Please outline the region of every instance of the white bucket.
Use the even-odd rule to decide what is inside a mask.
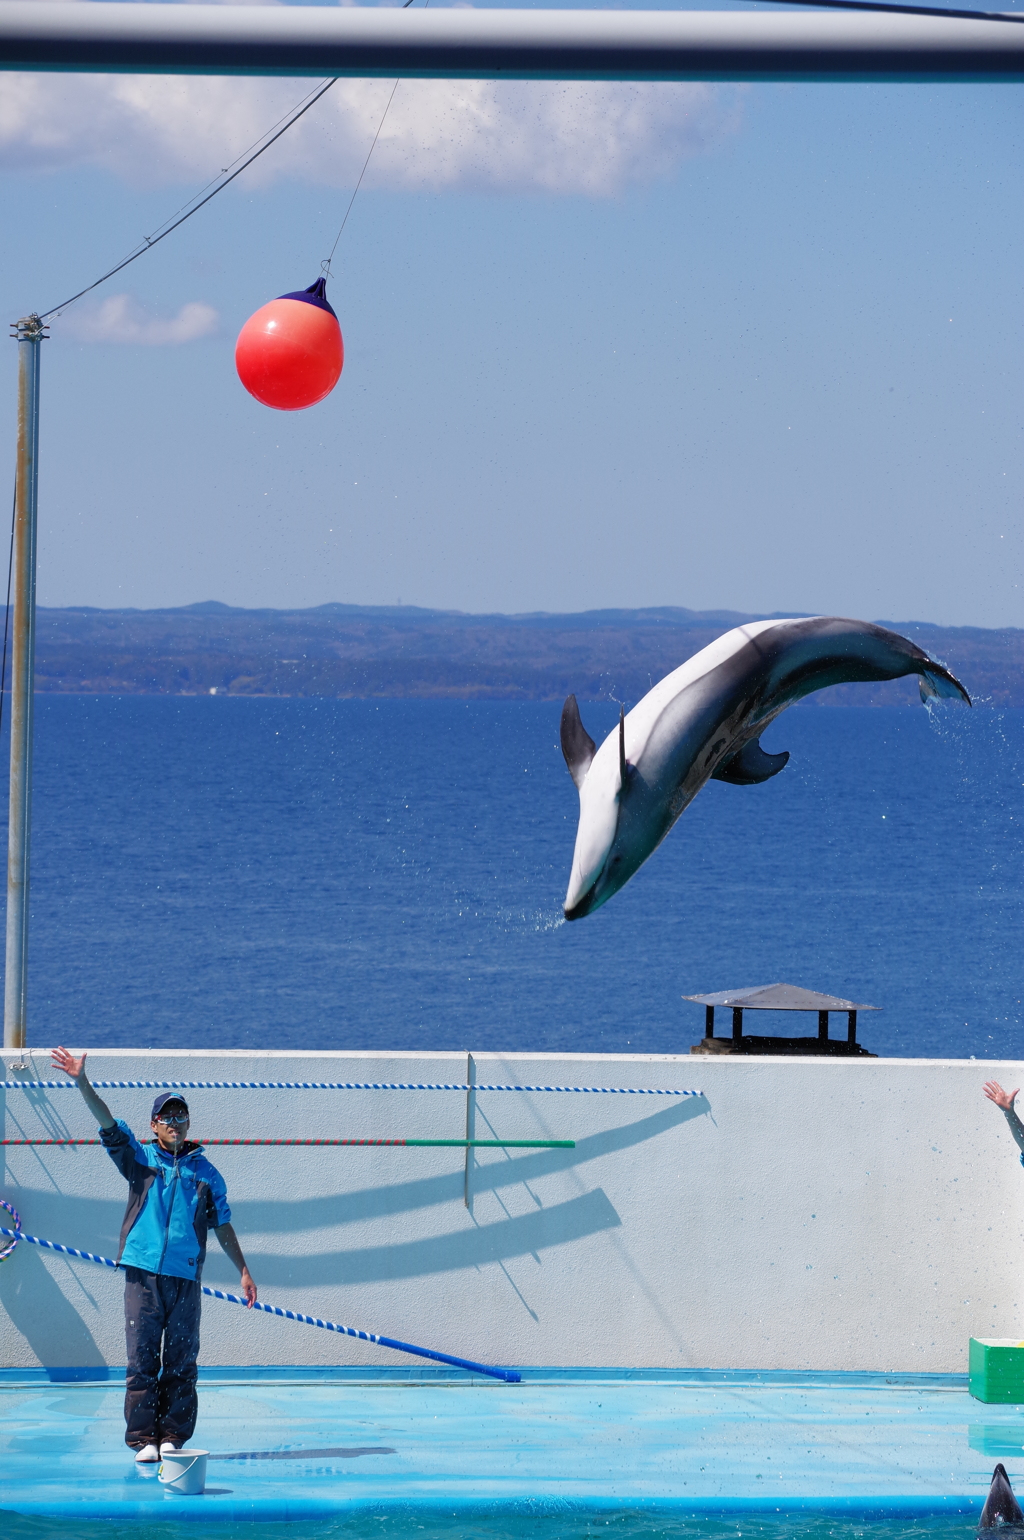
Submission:
[[[198,1495],[204,1492],[205,1486],[208,1452],[200,1450],[179,1450],[172,1454],[164,1455],[159,1468],[159,1479],[167,1491],[183,1495]]]

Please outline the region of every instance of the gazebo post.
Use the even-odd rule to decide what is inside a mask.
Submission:
[[[742,1041],[743,1031],[743,1009],[734,1007],[732,1011],[732,1039],[734,1043],[738,1043]]]
[[[828,1022],[829,1014],[827,1010],[819,1010],[818,1015],[818,1035],[819,1041],[827,1041],[829,1036]]]
[[[714,1037],[715,1008],[712,1006],[706,1006],[705,1033],[706,1038],[713,1039]]]
[[[855,1009],[848,1012],[848,1032],[847,1041],[849,1046],[856,1046],[857,1022],[857,1013]]]

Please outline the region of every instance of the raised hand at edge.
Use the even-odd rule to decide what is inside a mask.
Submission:
[[[83,1053],[78,1059],[61,1045],[52,1050],[51,1058],[52,1066],[66,1074],[71,1078],[77,1080],[84,1072],[87,1054]]]
[[[985,1083],[983,1088],[985,1096],[1005,1112],[1010,1112],[1014,1110],[1014,1102],[1019,1092],[1019,1087],[1010,1093],[1005,1092],[999,1083],[995,1081],[990,1081]]]

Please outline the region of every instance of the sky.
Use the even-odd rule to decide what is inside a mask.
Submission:
[[[512,612],[668,605],[992,626],[1024,626],[1021,413],[1024,378],[1024,87],[1013,85],[765,85],[401,82],[341,240],[328,293],[345,333],[346,368],[332,396],[306,413],[274,413],[245,394],[232,365],[238,328],[267,299],[313,282],[334,240],[392,83],[343,80],[252,168],[167,241],[53,322],[43,356],[38,596],[42,605],[170,606],[212,599],[239,606],[303,607],[334,601]],[[312,81],[9,74],[0,93],[0,286],[9,319],[56,305],[119,259],[309,92]],[[0,378],[0,478],[13,479],[17,348],[10,344]]]

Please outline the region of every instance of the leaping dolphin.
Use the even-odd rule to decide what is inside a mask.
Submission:
[[[932,697],[971,699],[958,680],[911,641],[872,623],[828,617],[759,621],[732,629],[666,676],[627,715],[620,709],[620,723],[598,749],[583,726],[574,694],[566,700],[561,717],[561,747],[580,796],[580,818],[564,910],[567,920],[581,919],[603,904],[624,886],[661,841],[710,777],[743,786],[763,782],[783,769],[790,754],[766,755],[757,738],[788,705],[823,687],[844,682],[889,680],[917,673],[922,700]]]

